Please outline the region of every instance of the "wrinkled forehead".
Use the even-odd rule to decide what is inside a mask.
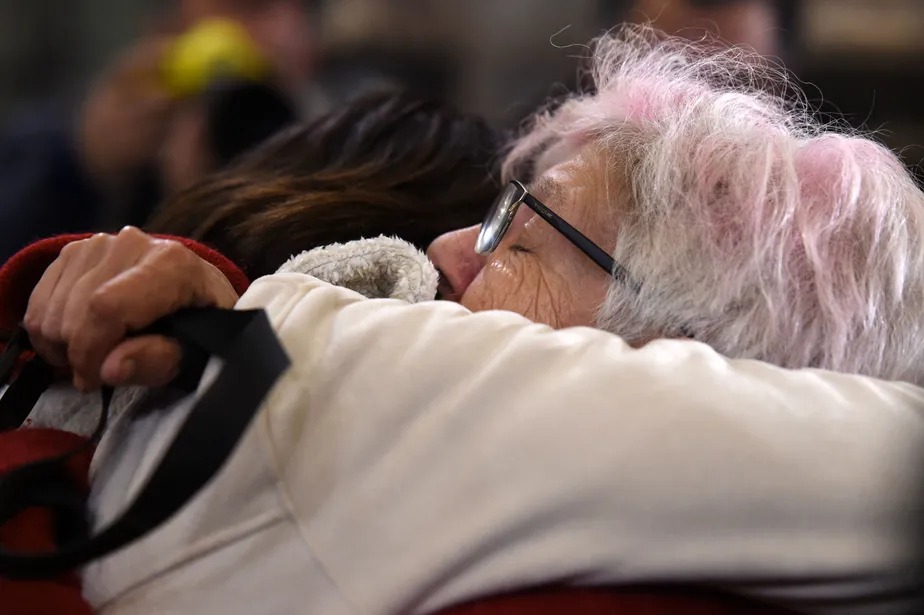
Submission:
[[[613,196],[611,188],[613,183],[607,171],[609,165],[598,155],[586,151],[547,169],[527,186],[531,193],[555,212],[561,215],[569,215],[587,219],[593,222],[603,222],[607,216]]]
[[[544,203],[554,211],[558,211],[558,206],[569,191],[569,184],[561,171],[558,167],[554,167],[546,173],[542,175],[534,181],[529,183],[527,187],[530,193]]]

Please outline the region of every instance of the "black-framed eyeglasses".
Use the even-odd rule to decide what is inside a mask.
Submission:
[[[626,269],[621,265],[617,264],[609,254],[537,199],[518,180],[512,180],[502,191],[488,212],[482,224],[476,241],[475,250],[478,254],[488,254],[496,249],[509,229],[520,204],[524,203],[559,232],[600,267],[619,281],[630,283],[633,287],[637,287]]]

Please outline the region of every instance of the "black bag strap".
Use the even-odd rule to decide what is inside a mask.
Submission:
[[[85,444],[62,455],[22,466],[0,478],[0,525],[30,506],[52,507],[67,525],[59,549],[45,553],[11,553],[0,548],[0,576],[23,579],[50,578],[110,553],[138,539],[170,518],[215,476],[235,448],[269,390],[290,363],[264,312],[199,308],[179,312],[138,334],[155,332],[177,338],[183,347],[185,369],[181,369],[181,381],[197,382],[209,354],[224,359],[218,375],[194,405],[160,462],[135,500],[112,523],[91,537],[86,530],[86,501],[66,478],[65,463],[70,457],[95,444],[105,428],[112,391],[103,388],[101,415],[94,434]],[[0,431],[20,425],[51,381],[51,370],[39,359],[32,359],[0,399]],[[0,361],[0,382],[6,382],[21,350],[28,348],[28,338],[22,332],[11,339]]]
[[[32,360],[24,365],[22,370],[14,383],[10,385],[0,400],[0,431],[15,429],[24,423],[38,397],[53,383],[53,372],[44,361]],[[16,364],[16,358],[24,351],[30,349],[25,331],[20,327],[8,343],[0,360],[0,383],[8,382],[9,376]]]

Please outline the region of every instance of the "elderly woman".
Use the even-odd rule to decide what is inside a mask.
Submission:
[[[915,503],[908,477],[924,439],[924,330],[919,325],[924,292],[924,197],[892,153],[866,139],[826,132],[780,98],[758,89],[754,65],[727,55],[703,55],[683,43],[631,29],[595,47],[596,90],[539,116],[505,161],[511,181],[481,225],[439,238],[428,252],[443,274],[442,294],[461,303],[373,300],[299,273],[281,273],[258,279],[240,299],[219,271],[181,246],[128,230],[71,244],[45,274],[31,298],[25,322],[38,351],[70,366],[81,389],[105,384],[164,384],[174,375],[179,350],[163,337],[124,338],[126,333],[186,305],[265,308],[293,362],[225,469],[194,501],[154,534],[85,569],[85,595],[104,613],[197,612],[423,613],[464,599],[549,582],[580,584],[707,583],[808,611],[855,612],[907,607],[909,548],[899,525]],[[99,445],[92,503],[99,524],[106,525],[148,475],[189,405],[179,404],[163,414],[128,416]]]

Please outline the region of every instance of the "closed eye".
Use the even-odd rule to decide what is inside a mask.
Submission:
[[[514,243],[509,246],[509,249],[515,252],[524,253],[528,254],[533,252],[531,249],[527,248],[522,245],[517,243]]]

